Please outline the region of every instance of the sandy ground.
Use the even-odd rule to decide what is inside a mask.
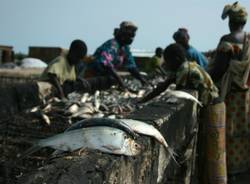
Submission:
[[[242,174],[240,174],[233,176],[229,177],[229,181],[228,184],[249,184],[250,182],[250,171],[247,172]]]

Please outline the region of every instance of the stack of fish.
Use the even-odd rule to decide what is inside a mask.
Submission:
[[[142,97],[148,89],[148,87],[141,87],[140,84],[133,80],[126,79],[125,82],[131,89],[136,92],[132,93],[127,91],[120,91],[114,88],[104,91],[96,91],[95,94],[83,93],[83,94],[72,92],[74,93],[69,94],[67,100],[62,100],[55,97],[43,102],[43,105],[34,107],[25,111],[30,114],[30,113],[42,118],[48,125],[52,123],[51,119],[55,116],[59,116],[67,119],[70,124],[80,119],[91,118],[96,117],[100,118],[102,117],[117,118],[117,117],[121,118],[134,111],[136,106],[135,103],[138,99]]]
[[[73,93],[69,94],[67,100],[61,100],[57,98],[52,98],[41,105],[28,110],[27,112],[34,114],[40,117],[49,125],[53,116],[59,116],[65,119],[68,119],[69,124],[78,120],[89,118],[99,118],[103,117],[114,118],[122,118],[134,111],[137,106],[135,102],[140,98],[144,96],[146,91],[152,90],[152,86],[142,87],[138,81],[125,79],[126,84],[134,93],[126,91],[120,91],[116,89],[112,88],[108,90],[104,91],[96,91],[95,94],[83,93],[85,94]],[[167,90],[154,100],[156,101],[165,101],[171,103],[176,103],[179,98],[189,99],[201,105],[199,101],[191,95],[187,93],[182,91],[171,90]],[[156,84],[164,79],[159,77],[152,80],[152,84]]]

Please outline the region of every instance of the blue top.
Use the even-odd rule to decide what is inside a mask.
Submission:
[[[116,68],[124,67],[127,69],[136,67],[135,61],[134,58],[131,53],[130,50],[129,46],[124,46],[120,47],[119,43],[114,39],[110,39],[102,44],[100,47],[98,47],[94,54],[94,56],[95,60],[91,63],[88,66],[98,72],[103,72],[103,66],[114,68],[118,69]]]
[[[193,47],[192,46],[189,46],[188,50],[187,48],[187,59],[191,61],[195,60],[197,63],[198,64],[204,69],[207,69],[208,62],[205,56],[200,52]]]

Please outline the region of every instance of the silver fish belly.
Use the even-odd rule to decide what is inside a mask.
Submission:
[[[71,131],[77,129],[85,128],[90,127],[101,126],[105,126],[110,127],[117,128],[124,131],[130,135],[134,138],[138,137],[137,136],[137,135],[129,126],[118,119],[102,118],[88,118],[90,119],[85,119],[77,122],[75,123],[67,129],[64,131]]]
[[[108,153],[116,154],[120,154],[129,156],[133,156],[139,154],[141,150],[141,146],[132,139],[123,131],[115,128],[109,127],[103,127],[94,127],[78,129],[62,133],[46,139],[42,140],[38,142],[38,146],[43,147],[50,147],[58,150],[67,151],[73,151],[82,148],[97,150]]]

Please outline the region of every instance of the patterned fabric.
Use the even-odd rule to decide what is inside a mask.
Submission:
[[[176,75],[176,85],[180,88],[184,88],[188,87],[190,89],[194,89],[198,90],[199,94],[199,99],[204,105],[208,105],[210,103],[216,98],[218,97],[218,90],[213,83],[213,82],[208,74],[195,62],[184,62],[181,67],[177,70]]]
[[[234,58],[240,58],[242,55],[243,44],[241,44],[231,43],[226,41],[222,41],[222,43],[221,41],[217,49],[217,50],[223,52],[228,52],[232,53]]]
[[[207,162],[207,168],[208,184],[226,184],[227,182],[227,174],[226,159],[225,130],[225,116],[226,112],[225,105],[224,103],[219,103],[214,105],[210,105],[207,109],[208,119],[208,121],[206,129],[207,134],[206,138],[207,138],[206,146],[207,154],[206,158]]]
[[[228,158],[227,156],[228,172],[231,174],[237,173],[245,171],[250,168],[250,156],[249,158],[250,152],[250,94],[249,90],[244,92],[237,91],[239,92],[232,92],[228,94],[225,100],[227,109],[227,115],[226,113],[227,121],[227,125],[226,129],[227,135],[227,152]]]
[[[227,110],[226,117],[226,135],[227,139],[226,143],[227,155],[227,159],[228,173],[231,174],[239,173],[245,171],[250,168],[250,106],[250,94],[249,87],[247,83],[249,77],[250,63],[250,43],[249,34],[248,34],[244,43],[240,50],[234,43],[230,43],[228,42],[222,43],[219,49],[223,48],[225,52],[230,52],[230,54],[233,54],[230,61],[229,66],[221,81],[220,86],[221,96],[225,96],[225,101]],[[238,58],[242,58],[241,60]]]
[[[240,6],[238,2],[235,3],[231,5],[226,5],[223,10],[222,16],[221,16],[223,20],[228,16],[231,21],[238,22],[243,22],[247,21],[248,14],[245,8],[241,6]]]
[[[145,67],[146,72],[152,72],[156,70],[157,68],[161,66],[161,58],[157,56],[154,56],[151,58],[150,59],[146,64],[146,69]]]
[[[118,42],[114,39],[111,39],[106,42],[98,48],[94,54],[95,60],[94,62],[88,64],[88,68],[95,70],[97,75],[101,75],[106,73],[105,72],[103,66],[114,68],[119,68],[124,67],[128,69],[131,68],[136,67],[136,65],[133,57],[128,46],[120,47]]]
[[[200,52],[193,47],[192,46],[188,46],[190,47],[187,50],[187,59],[191,61],[196,61],[198,65],[199,64],[203,69],[206,69],[208,64],[208,62],[205,56]]]
[[[64,56],[60,56],[54,59],[48,66],[42,74],[41,76],[41,80],[44,81],[48,81],[49,79],[48,74],[55,74],[57,77],[60,83],[61,84],[62,84],[67,80],[71,81],[75,81],[76,79],[76,72],[75,67],[74,65],[70,65],[65,55]]]

